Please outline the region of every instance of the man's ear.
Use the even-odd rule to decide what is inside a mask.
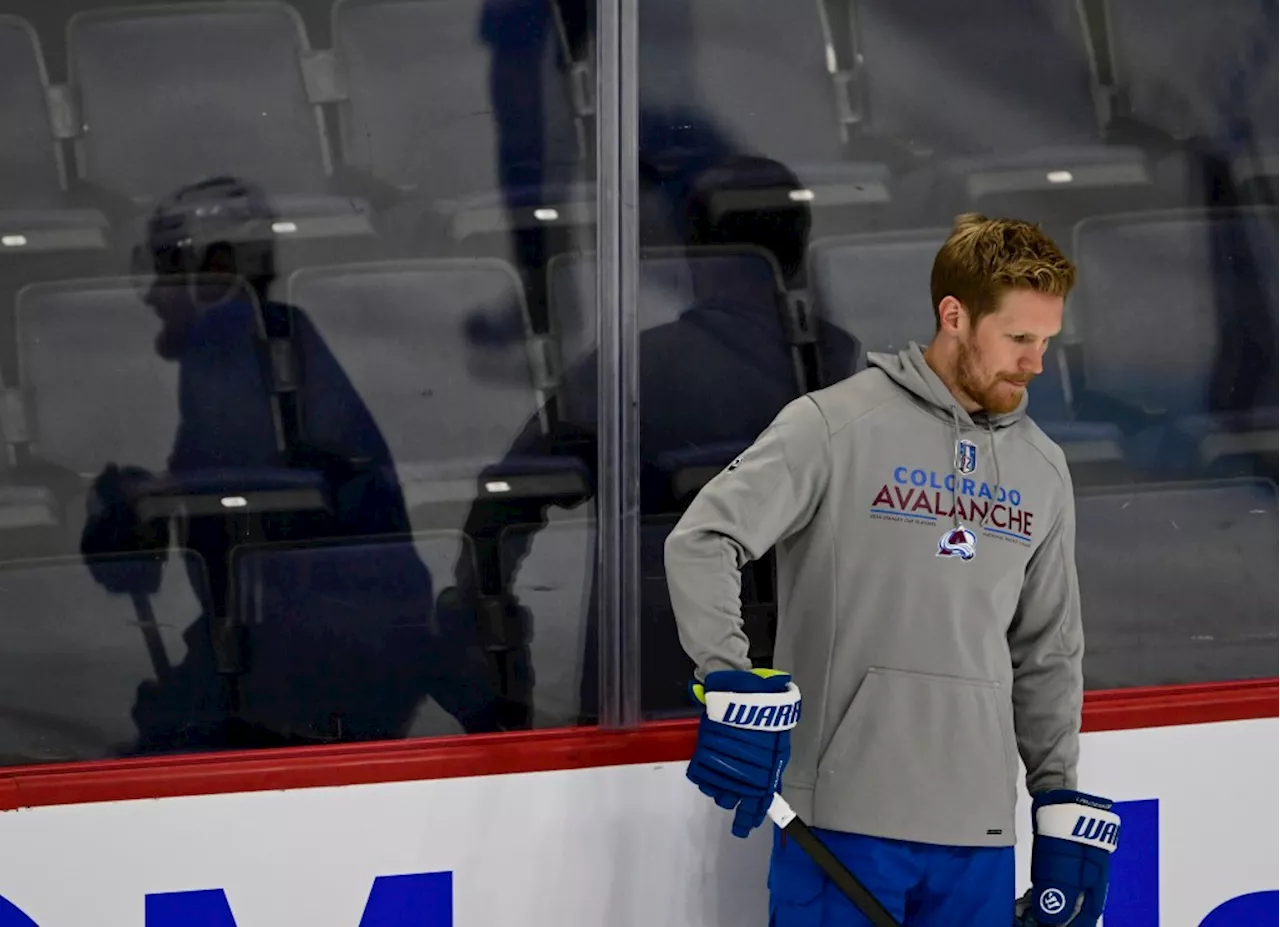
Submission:
[[[953,296],[946,296],[940,302],[938,308],[939,331],[962,337],[967,333],[968,325],[968,312],[960,301]]]

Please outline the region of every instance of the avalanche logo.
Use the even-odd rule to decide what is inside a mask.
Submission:
[[[976,537],[973,532],[963,526],[959,526],[948,530],[939,540],[937,556],[942,557],[959,557],[964,561],[971,561],[976,555]]]

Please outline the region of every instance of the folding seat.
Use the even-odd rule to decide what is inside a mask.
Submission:
[[[828,208],[881,207],[892,197],[890,167],[874,160],[854,160],[847,151],[846,138],[855,119],[848,106],[844,74],[837,71],[833,42],[821,3],[814,0],[790,3],[773,0],[648,0],[639,8],[640,152],[642,161],[670,174],[712,166],[731,154],[749,154],[779,161],[799,177],[816,216]],[[749,198],[736,209],[754,209]]]
[[[218,176],[239,176],[267,190],[278,217],[275,227],[282,244],[372,235],[367,204],[355,197],[335,195],[332,166],[319,105],[328,93],[298,14],[287,4],[270,0],[247,0],[235,3],[198,2],[110,8],[79,13],[71,18],[67,32],[69,83],[77,112],[74,142],[79,178],[125,215],[187,185]]]
[[[97,251],[106,246],[107,219],[100,212],[74,208],[68,198],[66,170],[55,133],[56,98],[49,81],[39,41],[31,25],[16,16],[0,15],[0,112],[5,116],[0,122],[0,263],[42,252]]]
[[[207,592],[204,565],[194,552],[173,548],[166,561],[156,554],[137,554],[86,559],[72,557],[0,562],[0,750],[0,763],[24,763],[101,759],[142,751],[214,747],[229,710],[224,684],[215,671],[203,617]]]
[[[1242,463],[1274,465],[1277,438],[1276,377],[1277,226],[1275,210],[1259,208],[1236,211],[1176,211],[1096,217],[1077,226],[1074,249],[1080,270],[1080,282],[1069,303],[1079,345],[1080,379],[1076,392],[1084,415],[1093,409],[1124,426],[1128,455],[1155,475],[1235,474]]]
[[[1080,5],[1074,0],[1030,0],[1018,3],[986,2],[965,5],[963,17],[940,0],[903,0],[890,3],[849,0],[852,25],[852,93],[860,137],[888,143],[925,159],[925,167],[903,182],[904,196],[925,222],[946,222],[965,205],[991,213],[1016,214],[1043,222],[1117,203],[1122,195],[1144,204],[1152,179],[1145,154],[1136,147],[1102,143],[1103,120],[1093,103],[1097,77]]]
[[[333,400],[354,390],[368,408],[385,442],[409,507],[471,502],[478,497],[576,496],[587,490],[584,471],[563,458],[504,456],[526,426],[544,431],[546,371],[538,341],[530,336],[526,353],[513,365],[507,355],[492,365],[483,348],[468,341],[467,320],[490,309],[506,310],[527,319],[522,286],[512,267],[501,260],[479,258],[378,262],[302,270],[290,279],[290,302],[304,314],[307,324],[295,327],[311,399],[303,411],[302,431],[308,440],[322,445],[349,444],[356,420]]]
[[[342,154],[346,164],[397,190],[405,200],[399,210],[429,214],[456,240],[480,234],[594,221],[594,188],[587,179],[581,125],[576,123],[567,66],[556,63],[562,45],[552,34],[557,25],[551,0],[532,0],[494,5],[480,0],[338,0],[333,15],[335,77],[341,87],[338,106]]]
[[[1105,492],[1076,494],[1076,558],[1086,639],[1085,671],[1088,688],[1114,688],[1274,677],[1277,671],[1276,628],[1277,495],[1275,483],[1258,479],[1176,485],[1140,485]]]
[[[858,369],[865,366],[867,352],[898,352],[914,341],[924,348],[933,338],[935,327],[929,283],[934,259],[950,230],[940,228],[828,238],[815,242],[810,251],[810,274],[816,313],[851,334],[859,344]],[[1080,420],[1073,416],[1064,358],[1058,348],[1051,346],[1044,358],[1044,370],[1028,387],[1028,411],[1037,424],[1062,447],[1069,463],[1074,467],[1114,471],[1123,465],[1120,429],[1105,421]]]
[[[489,705],[491,679],[479,647],[474,612],[442,596],[462,558],[474,557],[470,542],[459,532],[441,531],[409,536],[242,546],[232,556],[237,620],[244,629],[248,659],[236,682],[241,702],[237,717],[251,728],[291,742],[366,740],[462,732],[461,722]]]

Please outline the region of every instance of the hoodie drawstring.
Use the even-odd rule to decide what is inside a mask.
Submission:
[[[954,436],[953,453],[953,467],[951,493],[952,498],[953,528],[959,528],[961,524],[959,514],[957,491],[961,479],[960,458],[959,448],[960,450],[961,432],[958,418],[952,408],[951,415]]]

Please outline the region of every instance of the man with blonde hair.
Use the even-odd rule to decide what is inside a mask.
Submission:
[[[1093,927],[1101,915],[1120,823],[1108,800],[1075,791],[1083,689],[1083,640],[1076,569],[1073,488],[1063,453],[1026,415],[1026,389],[1058,331],[1076,270],[1040,229],[1022,221],[964,215],[938,253],[930,280],[937,329],[930,345],[869,356],[869,369],[789,403],[747,451],[704,487],[666,542],[667,576],[682,643],[696,667],[695,695],[705,706],[688,777],[723,808],[734,810],[733,832],[742,837],[761,824],[776,788],[898,920],[912,927],[989,927],[1012,923]],[[772,927],[849,927],[868,923],[804,853],[775,829],[770,881]],[[779,614],[773,670],[752,670],[739,610],[740,569],[777,546]],[[1015,906],[1015,803],[1019,754],[1033,802],[1032,888]],[[800,690],[814,703],[800,711]]]

